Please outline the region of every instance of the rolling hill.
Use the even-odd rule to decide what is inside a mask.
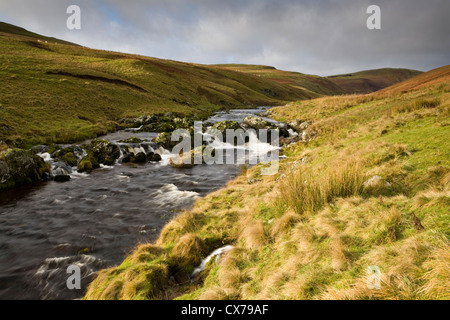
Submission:
[[[315,93],[271,80],[216,67],[165,60],[134,55],[89,49],[63,41],[38,35],[8,24],[0,23],[0,80],[2,84],[0,91],[0,139],[13,146],[27,146],[42,143],[66,143],[85,139],[115,129],[115,121],[120,118],[171,112],[176,112],[188,115],[203,115],[222,108],[235,108],[247,106],[280,105],[289,101],[307,99],[315,97]]]
[[[204,117],[213,110],[268,105],[283,105],[290,101],[305,100],[328,95],[338,95],[359,90],[360,82],[365,86],[366,80],[358,80],[356,84],[339,82],[341,78],[328,78],[278,70],[272,67],[248,65],[203,65],[152,58],[137,55],[90,49],[71,43],[31,32],[19,27],[0,22],[0,80],[2,84],[0,91],[0,140],[11,146],[24,147],[45,143],[71,143],[104,134],[117,129],[117,120],[126,117],[137,117],[142,115],[175,112],[189,116]],[[383,87],[385,83],[399,81],[414,74],[413,70],[396,76],[396,70],[389,70],[389,80],[383,78],[386,73],[369,71],[355,74],[360,78],[367,73],[371,73],[370,90]]]
[[[304,74],[297,72],[292,72],[280,70],[270,66],[254,65],[229,64],[215,65],[225,70],[231,70],[247,74],[251,74],[263,79],[268,79],[275,82],[289,85],[293,87],[308,91],[313,97],[319,97],[325,95],[332,95],[345,94],[346,91],[329,79],[317,76]]]
[[[343,89],[347,93],[370,93],[390,86],[421,74],[423,72],[407,69],[402,69],[384,68],[380,69],[363,71],[348,74],[329,76],[327,78]]]
[[[437,84],[444,86],[450,82],[450,66],[444,66],[419,75],[410,79],[401,82],[379,91],[381,95],[389,93],[394,94],[405,93],[423,88],[426,88],[431,86]]]

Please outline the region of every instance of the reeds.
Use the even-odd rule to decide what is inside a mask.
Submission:
[[[302,215],[306,213],[318,212],[325,204],[330,202],[339,197],[347,197],[359,195],[363,192],[364,175],[359,161],[349,161],[344,163],[334,166],[322,175],[315,174],[306,168],[301,168],[287,176],[280,189],[282,200],[298,214]]]

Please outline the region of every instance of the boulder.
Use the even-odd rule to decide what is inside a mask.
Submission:
[[[378,175],[376,175],[372,177],[365,182],[364,183],[364,187],[369,188],[380,187],[378,186],[386,187],[390,187],[391,185],[392,184],[386,181],[385,180],[385,179]]]
[[[363,184],[364,190],[367,193],[373,196],[385,195],[389,195],[393,191],[392,188],[392,184],[379,175],[375,175],[369,179]]]
[[[45,153],[47,153],[49,151],[49,147],[45,145],[37,145],[39,146],[35,146],[30,149],[34,154]]]
[[[143,126],[139,131],[148,132],[170,132],[176,129],[176,127],[174,123],[172,122],[156,122],[158,123],[154,123],[147,125]]]
[[[119,141],[121,143],[131,144],[135,144],[145,142],[141,139],[136,137],[133,137]]]
[[[241,126],[246,129],[252,129],[256,130],[263,129],[268,129],[273,128],[273,124],[265,120],[260,117],[254,116],[249,116],[245,118],[244,118],[242,122],[241,121]]]
[[[195,150],[193,150],[188,153],[181,155],[181,157],[170,158],[170,164],[175,168],[179,168],[184,169],[191,168],[195,166],[194,161],[194,154]]]
[[[299,141],[302,139],[298,136],[293,136],[291,137],[281,137],[280,140],[280,146],[283,146],[298,142]]]
[[[115,161],[120,158],[120,150],[118,146],[109,142],[105,140],[100,139],[96,139],[91,142],[91,148],[94,156],[98,162],[105,165],[110,165],[108,166],[114,165]]]
[[[158,162],[162,160],[161,155],[157,153],[151,152],[147,155],[147,161],[149,161]]]
[[[16,149],[9,149],[0,153],[0,191],[12,188],[18,186],[44,180],[48,177],[50,170],[50,164],[46,163],[42,158],[36,155],[31,151]]]
[[[62,162],[57,162],[54,166],[51,172],[54,181],[59,182],[65,182],[70,180],[70,173],[72,173],[72,168],[65,163],[61,161]]]
[[[212,127],[212,129],[215,129],[219,131],[225,136],[227,128],[228,129],[236,130],[238,129],[242,129],[241,125],[237,122],[232,120],[226,120],[215,123]]]
[[[313,121],[303,121],[299,119],[287,123],[293,129],[299,133],[300,133],[308,128],[309,126],[313,124]]]
[[[130,162],[141,163],[145,163],[147,160],[147,156],[144,152],[140,152],[136,154],[135,154],[133,158],[135,158]]]
[[[172,150],[179,142],[180,141],[172,141],[171,139],[172,133],[168,132],[164,132],[159,134],[158,135],[155,139],[154,142],[166,149],[168,150]]]
[[[59,160],[71,167],[73,167],[77,166],[78,162],[77,158],[75,154],[75,148],[76,147],[72,146],[70,147],[64,148],[53,153],[52,156],[55,160]]]
[[[84,172],[89,173],[96,169],[100,167],[100,165],[98,161],[94,155],[91,151],[88,151],[86,156],[82,159],[81,160],[78,165],[78,172],[82,173]]]

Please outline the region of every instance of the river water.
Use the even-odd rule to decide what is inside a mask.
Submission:
[[[196,199],[222,187],[241,172],[240,165],[199,165],[189,169],[176,169],[170,166],[167,154],[160,163],[150,162],[142,165],[130,164],[121,164],[96,170],[89,174],[72,173],[70,181],[64,183],[48,182],[35,186],[22,188],[0,194],[0,299],[73,299],[80,298],[89,283],[99,269],[120,264],[126,256],[137,244],[155,241],[162,227],[182,209],[191,207]],[[82,268],[82,290],[69,290],[66,285],[68,265],[76,264]],[[240,122],[244,117],[258,113],[261,109],[218,112],[209,121],[235,120]],[[113,142],[133,136],[150,140],[156,133],[138,133],[120,131],[101,138]]]

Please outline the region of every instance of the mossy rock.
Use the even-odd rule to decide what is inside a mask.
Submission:
[[[178,129],[188,129],[194,125],[193,120],[192,120],[185,118],[180,118],[178,117],[173,119],[173,122],[177,130]]]
[[[172,141],[171,139],[172,133],[168,132],[162,132],[164,133],[160,133],[155,139],[154,142],[158,144],[164,148],[170,150],[174,147],[180,142],[176,141]]]
[[[140,130],[138,131],[151,132],[171,132],[176,129],[177,129],[177,126],[173,123],[171,119],[167,122],[163,122],[153,123],[145,126]]]
[[[225,134],[227,129],[237,130],[238,129],[242,129],[242,128],[238,122],[231,120],[226,120],[219,122],[215,123],[212,127],[212,129],[216,129],[222,133],[223,134]]]
[[[147,160],[147,155],[145,153],[141,152],[140,152],[135,155],[134,156],[134,157],[133,161],[130,162],[141,163],[145,163]]]
[[[75,155],[75,147],[71,146],[54,152],[53,156],[56,160],[60,160],[64,162],[66,164],[71,167],[73,167],[77,166],[78,161]]]
[[[120,158],[120,150],[118,146],[109,142],[105,140],[100,139],[96,139],[91,142],[90,148],[98,162],[108,166],[114,165],[115,161]]]
[[[74,153],[72,152],[66,154],[60,158],[63,162],[72,167],[77,166],[77,160]]]
[[[46,163],[42,158],[36,155],[31,151],[19,149],[8,149],[0,154],[0,191],[8,189],[25,184],[29,184],[35,182],[47,179],[50,174],[50,164]]]
[[[98,161],[92,152],[88,151],[88,154],[79,162],[78,167],[78,172],[83,173],[83,172],[90,173],[95,169],[99,168],[100,166]]]

